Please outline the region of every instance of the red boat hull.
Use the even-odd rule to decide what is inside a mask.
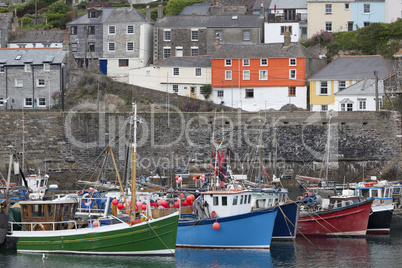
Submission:
[[[372,200],[341,208],[333,209],[314,213],[304,216],[302,212],[299,217],[298,226],[298,235],[311,236],[366,236],[368,222],[372,201]]]

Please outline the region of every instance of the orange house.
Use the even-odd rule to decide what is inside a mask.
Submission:
[[[213,55],[211,61],[211,84],[214,89],[214,102],[252,111],[271,108],[278,109],[284,105],[291,103],[302,108],[306,108],[307,104],[307,92],[305,80],[306,66],[306,61],[302,49],[299,44],[291,44],[285,48],[283,44],[252,44],[248,45],[221,45]]]

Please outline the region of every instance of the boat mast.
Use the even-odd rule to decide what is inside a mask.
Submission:
[[[327,143],[326,150],[327,148],[326,162],[325,177],[325,181],[328,181],[329,162],[330,150],[330,139],[331,121],[333,113],[333,112],[331,109],[329,112],[328,110],[327,116],[329,120],[328,123]]]
[[[133,117],[134,125],[133,135],[132,148],[131,169],[131,214],[132,220],[135,220],[135,215],[136,195],[136,140],[137,120],[137,106],[134,102],[133,105],[134,113]]]

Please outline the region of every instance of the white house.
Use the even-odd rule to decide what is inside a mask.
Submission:
[[[334,107],[333,107],[335,111],[376,111],[376,79],[364,79],[341,91],[335,93],[335,103]],[[381,109],[384,90],[383,80],[378,80],[378,95],[379,107]]]

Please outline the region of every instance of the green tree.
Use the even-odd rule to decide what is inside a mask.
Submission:
[[[209,84],[205,84],[207,85],[203,85],[200,90],[201,90],[201,94],[203,95],[205,99],[208,99],[209,97],[212,93],[212,86]]]
[[[49,13],[53,13],[66,14],[69,10],[70,9],[68,5],[61,1],[57,1],[49,6]]]

